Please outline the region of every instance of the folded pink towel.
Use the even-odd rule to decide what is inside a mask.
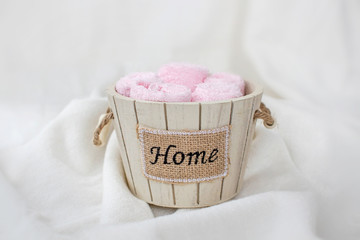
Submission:
[[[233,98],[235,98],[243,96],[242,92],[240,88],[239,84],[233,83],[229,83],[231,82],[224,84],[224,83],[220,78],[218,81],[212,80],[211,82],[207,82],[199,84],[198,84],[196,88],[192,94],[192,101],[195,102],[205,102],[214,101],[225,100]]]
[[[117,82],[115,87],[116,91],[122,95],[129,97],[130,95],[130,89],[131,89],[136,86],[143,86],[147,88],[148,88],[150,84],[155,82],[159,82],[159,80],[154,72],[140,72],[138,73],[133,73],[126,76],[122,78]]]
[[[217,82],[222,81],[224,84],[231,83],[238,85],[241,91],[242,95],[245,95],[245,82],[240,76],[228,73],[215,73],[211,75],[203,82]]]
[[[131,88],[130,93],[130,97],[135,99],[142,100],[162,102],[191,102],[191,91],[188,87],[181,85],[170,83],[165,83],[157,82],[155,83],[151,83],[148,87],[141,85],[136,86]]]
[[[191,89],[192,92],[195,89],[197,84],[202,83],[209,74],[209,72],[205,67],[190,64],[182,63],[173,63],[162,66],[158,71],[158,75],[161,80],[168,83],[173,83],[182,85],[186,86]]]
[[[240,97],[245,95],[245,82],[240,76],[228,73],[217,73],[210,75],[208,70],[203,67],[195,65],[182,63],[172,63],[163,66],[159,69],[158,73],[148,72],[132,73],[122,78],[117,82],[115,87],[117,92],[125,96],[140,100],[163,102],[200,102],[224,100]]]

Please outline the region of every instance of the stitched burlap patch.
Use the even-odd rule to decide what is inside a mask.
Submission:
[[[143,173],[147,178],[163,182],[174,183],[188,183],[208,181],[226,176],[228,172],[229,137],[230,133],[230,126],[206,130],[188,131],[190,130],[166,130],[152,129],[139,126],[138,130],[141,149]]]

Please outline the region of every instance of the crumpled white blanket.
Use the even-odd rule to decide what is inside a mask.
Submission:
[[[153,1],[151,6],[146,0],[139,3],[118,1],[64,1],[51,3],[44,0],[1,3],[0,26],[3,34],[0,40],[1,87],[0,92],[1,129],[0,146],[0,239],[222,239],[360,239],[360,164],[359,160],[360,126],[359,68],[360,57],[359,4],[355,1],[290,1],[286,0],[216,1]],[[277,128],[269,130],[258,123],[248,162],[243,189],[235,199],[222,204],[206,208],[176,210],[152,206],[132,196],[125,183],[116,137],[113,132],[106,146],[99,148],[92,146],[91,137],[99,117],[108,107],[102,91],[121,75],[134,71],[153,70],[169,60],[193,62],[206,65],[215,71],[228,71],[238,73],[248,79],[260,81],[265,87],[264,101],[272,111],[278,123]]]
[[[5,228],[6,239],[18,236],[34,236],[34,239],[54,239],[66,237],[77,239],[116,239],[120,236],[125,239],[157,239],[161,238],[182,239],[217,239],[240,236],[246,239],[299,239],[319,239],[319,229],[323,223],[333,219],[336,223],[343,217],[344,227],[358,218],[357,212],[343,212],[351,209],[353,197],[347,190],[356,186],[356,181],[350,186],[342,171],[357,178],[356,171],[342,165],[351,163],[350,159],[337,158],[337,154],[345,157],[347,153],[340,153],[338,149],[347,149],[346,143],[336,142],[336,137],[343,139],[356,137],[342,128],[332,130],[323,125],[323,119],[299,110],[291,104],[269,98],[265,99],[277,117],[278,129],[269,130],[258,124],[249,159],[243,190],[234,200],[216,206],[193,210],[169,210],[158,207],[151,207],[146,203],[134,197],[129,191],[125,182],[115,133],[112,134],[106,147],[94,147],[91,142],[92,130],[96,124],[99,116],[106,107],[105,99],[94,98],[74,101],[33,139],[21,146],[1,151],[0,155],[2,203],[0,207],[2,215],[1,226]],[[12,184],[5,186],[5,177]]]

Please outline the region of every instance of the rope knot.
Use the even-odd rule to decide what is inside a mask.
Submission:
[[[101,134],[102,130],[108,125],[110,121],[114,118],[113,113],[109,107],[106,112],[106,114],[103,114],[100,118],[100,120],[94,132],[93,139],[93,144],[96,146],[101,146],[103,142],[104,139],[102,139]]]
[[[274,128],[276,124],[275,125],[275,121],[271,114],[271,111],[266,107],[264,103],[261,102],[260,107],[260,109],[256,110],[254,114],[254,119],[262,119],[263,121],[264,126],[267,128]]]

